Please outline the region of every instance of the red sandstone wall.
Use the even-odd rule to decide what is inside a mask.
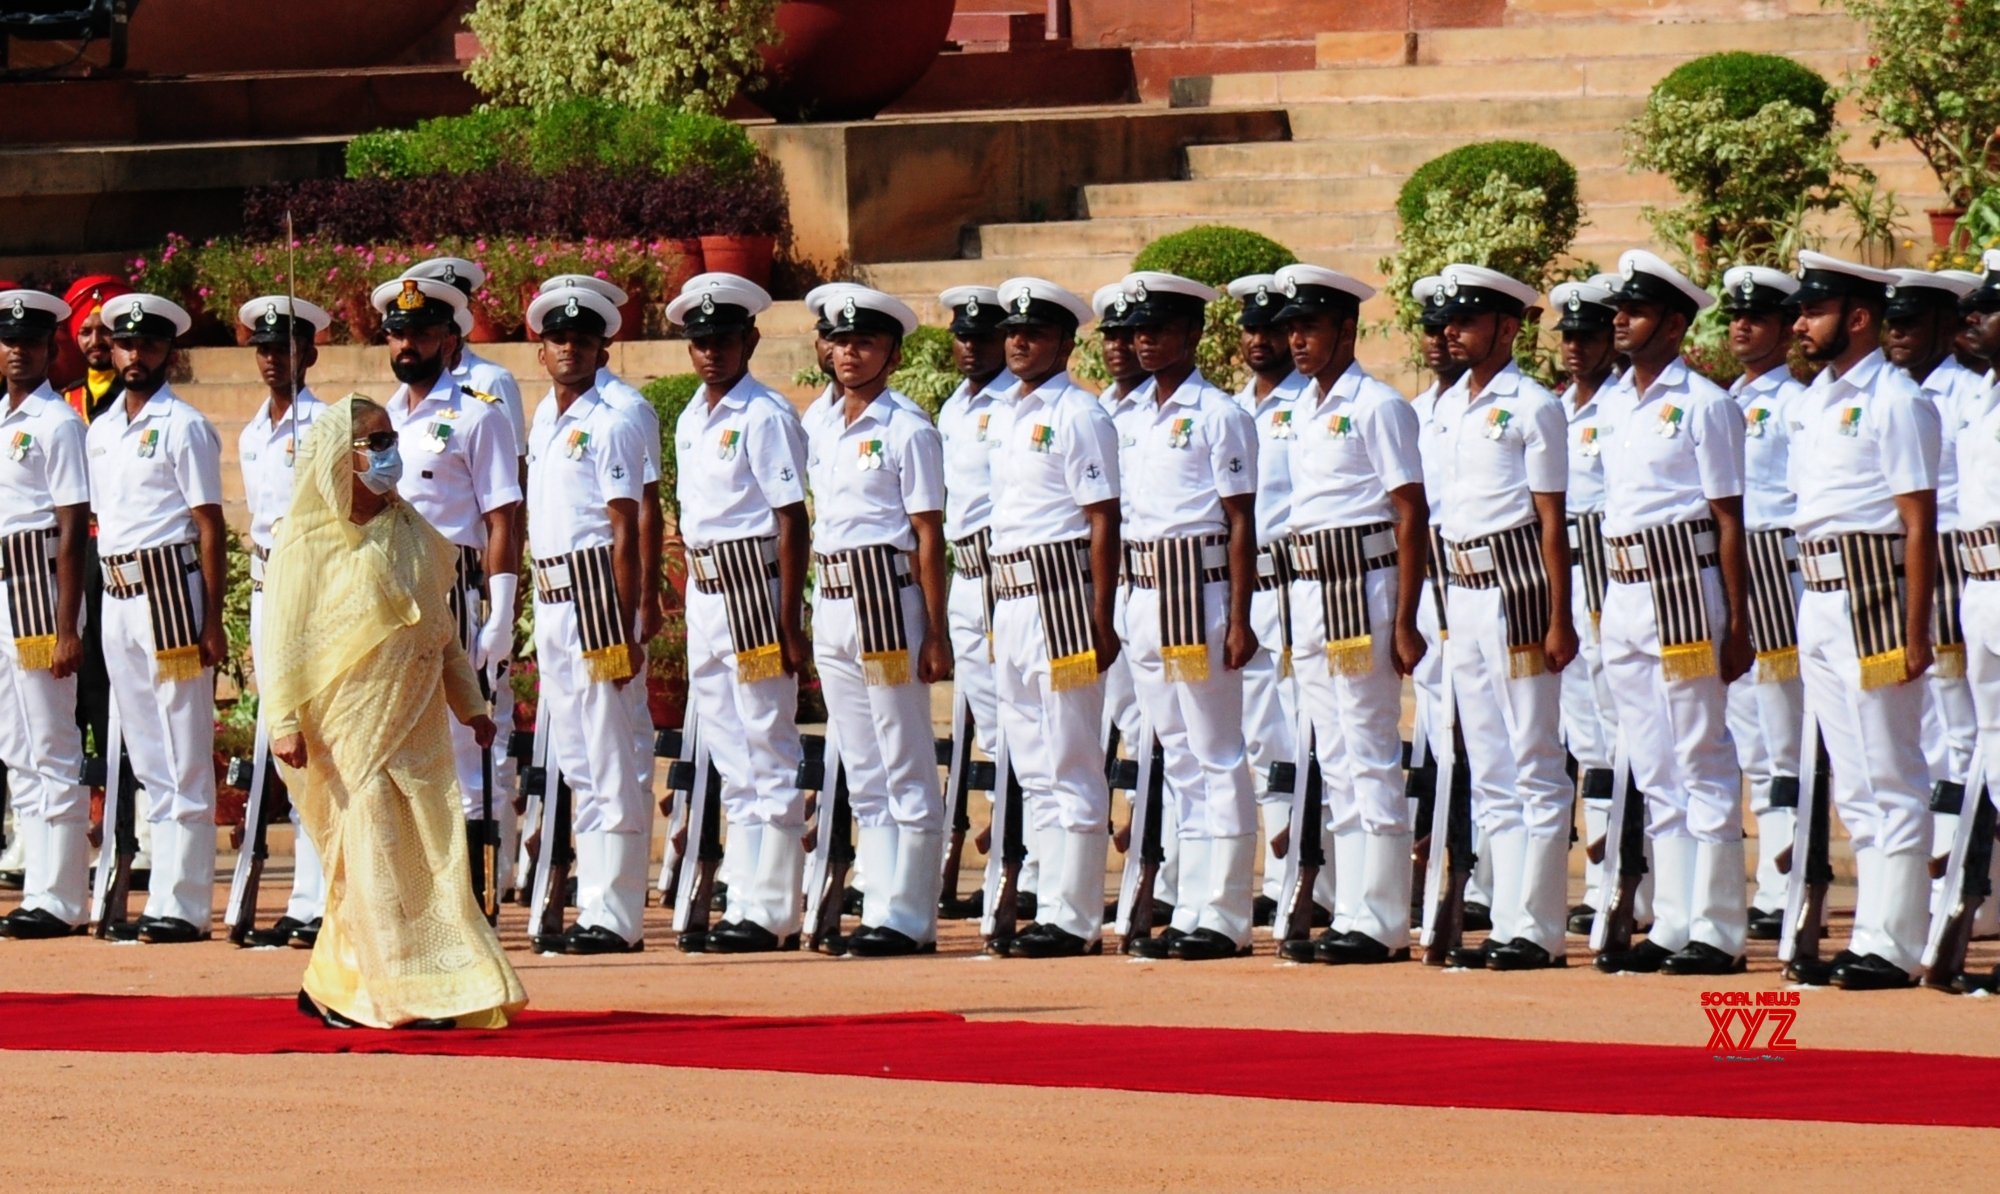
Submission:
[[[1308,69],[1314,65],[1314,35],[1320,31],[1409,30],[1500,25],[1507,0],[1070,0],[1073,37],[1079,47],[1127,47],[1132,51],[1141,94],[1148,99],[1162,98],[1174,76],[1242,71]],[[1001,6],[1007,0],[960,0],[960,8]]]

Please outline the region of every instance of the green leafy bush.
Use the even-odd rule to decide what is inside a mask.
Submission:
[[[1258,273],[1269,273],[1299,260],[1289,249],[1268,237],[1244,229],[1219,225],[1202,225],[1158,238],[1144,247],[1134,258],[1132,271],[1162,271],[1190,278],[1220,290],[1236,278]]]
[[[653,406],[660,423],[660,498],[663,506],[670,512],[678,512],[677,485],[677,445],[675,430],[682,412],[702,386],[701,379],[692,373],[662,376],[642,387],[641,392]]]
[[[953,359],[951,333],[942,327],[921,326],[903,340],[901,365],[890,379],[891,386],[920,404],[934,420],[943,404],[963,380]]]
[[[1867,69],[1852,75],[1860,108],[1880,129],[1907,139],[1925,159],[1941,183],[1949,207],[1963,207],[1995,183],[2000,149],[2000,52],[2000,5],[1984,0],[1842,0],[1848,13],[1867,27],[1870,53]],[[1888,134],[1878,130],[1872,139],[1879,146]]]
[[[664,103],[692,111],[721,112],[743,82],[763,69],[758,45],[775,43],[780,36],[773,17],[779,0],[732,0],[728,3],[662,3],[658,0],[480,0],[465,20],[482,44],[482,53],[466,68],[469,81],[499,103],[530,107],[554,104],[579,95],[633,104]]]
[[[1833,129],[1833,93],[1824,79],[1806,67],[1777,55],[1730,52],[1697,59],[1675,70],[1654,87],[1643,114],[1627,128],[1631,169],[1664,173],[1685,198],[1678,206],[1644,209],[1659,238],[1679,251],[1696,281],[1707,284],[1726,266],[1746,262],[1785,267],[1798,248],[1809,242],[1805,223],[1812,213],[1848,209],[1865,245],[1893,239],[1893,228],[1884,229],[1884,196],[1874,188],[1872,175],[1843,161]]]
[[[1580,221],[1574,168],[1557,152],[1524,142],[1489,142],[1460,147],[1421,166],[1405,184],[1397,206],[1402,222],[1398,252],[1379,263],[1387,279],[1384,288],[1396,309],[1391,323],[1410,338],[1412,364],[1420,363],[1414,344],[1422,309],[1409,293],[1413,282],[1455,262],[1493,268],[1545,292],[1562,274],[1556,263],[1568,252]],[[1549,360],[1540,350],[1536,325],[1525,321],[1514,353],[1524,369],[1547,377]]]
[[[523,109],[491,108],[464,115],[430,118],[407,130],[381,130],[360,135],[349,143],[346,153],[347,177],[411,178],[477,172],[522,159],[531,115]]]
[[[740,125],[720,117],[652,104],[632,105],[579,96],[538,109],[487,108],[462,116],[432,118],[408,130],[384,130],[364,134],[349,143],[346,159],[347,177],[404,179],[470,174],[512,165],[547,178],[580,169],[603,169],[622,174],[653,173],[670,176],[700,169],[719,182],[745,177],[760,161],[758,151]]]

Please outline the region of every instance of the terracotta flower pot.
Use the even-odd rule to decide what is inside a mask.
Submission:
[[[662,272],[660,300],[667,303],[677,296],[685,282],[706,270],[701,238],[670,238],[661,242],[661,248],[678,254],[677,260],[670,263],[663,259],[660,263]]]
[[[699,238],[702,260],[707,271],[732,273],[768,289],[775,246],[775,237],[768,235],[732,235],[703,236]]]
[[[689,684],[685,677],[657,677],[649,674],[646,681],[649,714],[656,729],[678,728],[684,723]]]
[[[943,47],[957,0],[788,0],[778,6],[775,19],[783,35],[777,45],[760,47],[768,73],[748,97],[782,122],[869,120],[919,82]]]
[[[1949,208],[1945,209],[1927,209],[1926,213],[1929,219],[1934,243],[1940,248],[1955,252],[1965,247],[1967,238],[1958,232],[1958,225],[1965,213],[1963,209]]]

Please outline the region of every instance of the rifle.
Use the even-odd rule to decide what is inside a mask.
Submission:
[[[1791,882],[1785,936],[1781,939],[1779,957],[1787,963],[1786,977],[1797,977],[1802,962],[1809,968],[1819,961],[1827,911],[1827,895],[1833,876],[1829,855],[1830,762],[1817,721],[1809,712],[1807,734],[1811,742],[1812,776],[1800,785],[1800,799],[1810,806],[1797,816],[1791,868],[1796,870]]]
[[[1158,873],[1165,860],[1163,837],[1165,768],[1163,749],[1157,737],[1152,735],[1150,750],[1139,764],[1137,784],[1139,799],[1133,800],[1131,830],[1136,848],[1128,847],[1116,927],[1121,935],[1120,953],[1131,953],[1136,942],[1151,937],[1154,914],[1154,896]]]
[[[1444,798],[1435,800],[1426,881],[1430,890],[1424,932],[1424,964],[1434,966],[1449,966],[1449,954],[1462,944],[1464,930],[1465,890],[1477,861],[1473,848],[1470,765],[1464,752],[1463,740],[1455,721],[1452,727],[1453,757],[1449,760],[1439,759],[1438,774]],[[1435,843],[1441,836],[1444,856],[1440,860]]]
[[[541,812],[534,853],[536,861],[529,925],[532,946],[539,952],[563,952],[563,923],[570,870],[575,860],[571,829],[573,821],[573,796],[551,748],[548,704],[544,702],[539,706],[534,753],[540,762],[526,769],[522,778],[523,791],[540,798]]]
[[[1008,956],[1017,933],[1019,900],[1018,889],[1019,872],[1026,859],[1024,792],[1011,765],[1003,741],[996,767],[1004,776],[1004,783],[997,783],[993,823],[995,828],[992,852],[989,856],[983,925],[985,953],[1003,957]]]
[[[667,775],[668,793],[661,803],[661,810],[668,818],[668,831],[656,888],[660,892],[662,907],[676,908],[684,848],[678,843],[683,841],[690,812],[691,797],[697,786],[696,752],[698,747],[698,723],[691,709],[685,717],[683,728],[668,728],[657,731],[653,750],[655,757],[668,760]]]
[[[1291,843],[1285,862],[1285,885],[1273,931],[1281,955],[1296,960],[1311,960],[1293,956],[1302,944],[1310,951],[1309,937],[1314,918],[1314,889],[1326,860],[1320,828],[1325,822],[1323,776],[1316,757],[1316,751],[1308,737],[1304,784],[1298,783],[1297,764],[1281,761],[1271,764],[1268,787],[1271,792],[1292,792]]]
[[[980,915],[981,900],[962,900],[959,895],[964,845],[971,827],[970,810],[970,793],[975,790],[992,791],[995,783],[994,763],[977,761],[972,757],[976,728],[968,702],[961,696],[954,704],[953,737],[937,740],[938,762],[947,768],[947,790],[951,803],[951,835],[944,861],[940,915],[948,919],[966,919]]]
[[[497,925],[500,899],[499,882],[501,839],[499,822],[494,814],[494,795],[495,781],[492,751],[490,747],[481,751],[481,815],[476,822],[468,824],[468,854],[473,888],[483,914],[491,925]],[[493,702],[493,690],[484,667],[476,669],[480,690],[490,707]]]
[[[1936,920],[1925,959],[1926,969],[1925,985],[1942,990],[1971,989],[1961,982],[1976,915],[1983,901],[1992,894],[1990,875],[1995,846],[1996,812],[1991,791],[1981,784],[1976,791],[1972,813],[1966,816],[1961,805],[1959,827],[1952,846],[1947,869],[1947,890],[1956,890],[1956,899],[1948,914]],[[1978,758],[1969,775],[1984,775]]]
[[[127,924],[129,913],[129,889],[132,866],[138,850],[134,807],[139,789],[117,731],[116,711],[111,714],[112,733],[106,739],[120,743],[113,765],[105,758],[86,759],[85,782],[91,786],[102,786],[106,794],[102,840],[98,858],[95,895],[96,917],[95,937],[106,940],[113,936],[113,926]]]
[[[836,956],[844,955],[847,949],[840,927],[848,875],[855,856],[851,835],[852,817],[845,769],[840,765],[837,746],[821,736],[802,736],[805,749],[800,771],[799,788],[820,793],[805,920],[810,930],[810,949]]]
[[[1609,853],[1608,840],[1613,829],[1606,827],[1607,844],[1600,848],[1608,865],[1604,878],[1610,893],[1606,908],[1593,922],[1591,944],[1598,953],[1622,953],[1631,949],[1636,925],[1637,893],[1648,871],[1645,854],[1644,799],[1632,783],[1628,767],[1621,758],[1617,767],[1610,819],[1618,835],[1616,859]]]
[[[247,790],[243,844],[239,851],[225,914],[230,942],[241,948],[270,948],[287,944],[282,937],[256,929],[256,914],[263,870],[268,858],[268,827],[277,815],[276,801],[269,799],[274,784],[282,791],[282,782],[270,758],[267,732],[260,723],[255,736],[252,759],[232,759],[227,770],[227,784]]]
[[[517,834],[516,861],[513,877],[516,885],[507,889],[517,903],[524,905],[530,903],[533,862],[529,849],[529,833],[524,831]],[[506,754],[516,765],[516,779],[523,781],[534,757],[534,735],[532,731],[509,730]],[[517,807],[523,819],[522,825],[539,822],[539,801],[531,797],[523,785]]]

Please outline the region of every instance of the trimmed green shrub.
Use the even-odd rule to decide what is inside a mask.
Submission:
[[[656,411],[660,426],[660,501],[666,510],[677,514],[677,445],[675,430],[682,412],[701,387],[701,377],[692,373],[666,375],[648,383],[640,389]]]
[[[1297,262],[1297,256],[1284,246],[1260,234],[1240,228],[1218,225],[1202,225],[1158,238],[1144,247],[1134,258],[1132,271],[1157,271],[1177,274],[1220,289],[1236,278],[1258,273],[1268,273]]]
[[[891,386],[917,402],[934,420],[943,404],[962,381],[952,354],[953,335],[945,328],[925,325],[919,327],[902,341],[902,363],[890,379]]]
[[[523,109],[484,109],[460,116],[430,118],[407,130],[380,130],[355,137],[346,150],[347,177],[411,178],[482,171],[522,157],[531,116]]]
[[[748,175],[760,159],[756,148],[740,125],[720,117],[678,110],[656,104],[633,107],[598,99],[576,98],[541,109],[488,108],[462,116],[431,118],[408,130],[382,130],[361,135],[350,142],[346,156],[347,177],[405,179],[474,173],[509,165],[546,178],[579,169],[601,169],[622,174],[652,173],[670,176],[701,169],[717,180],[729,181]]]
[[[1655,94],[1681,100],[1715,97],[1721,100],[1723,114],[1730,120],[1742,120],[1754,116],[1770,102],[1784,102],[1816,114],[1818,130],[1824,132],[1832,126],[1836,94],[1825,79],[1812,69],[1782,55],[1736,51],[1707,55],[1684,64],[1666,75],[1654,88]]]
[[[1450,209],[1459,209],[1476,197],[1492,177],[1504,177],[1520,188],[1539,189],[1542,203],[1540,218],[1548,238],[1565,248],[1573,240],[1580,221],[1575,168],[1558,152],[1536,143],[1503,140],[1469,144],[1450,151],[1419,166],[1404,184],[1397,203],[1398,214],[1405,227],[1423,224],[1440,200]],[[1486,262],[1494,268],[1513,273],[1505,264]],[[1523,263],[1523,274],[1541,263]],[[1446,212],[1445,219],[1454,218],[1455,212]]]

